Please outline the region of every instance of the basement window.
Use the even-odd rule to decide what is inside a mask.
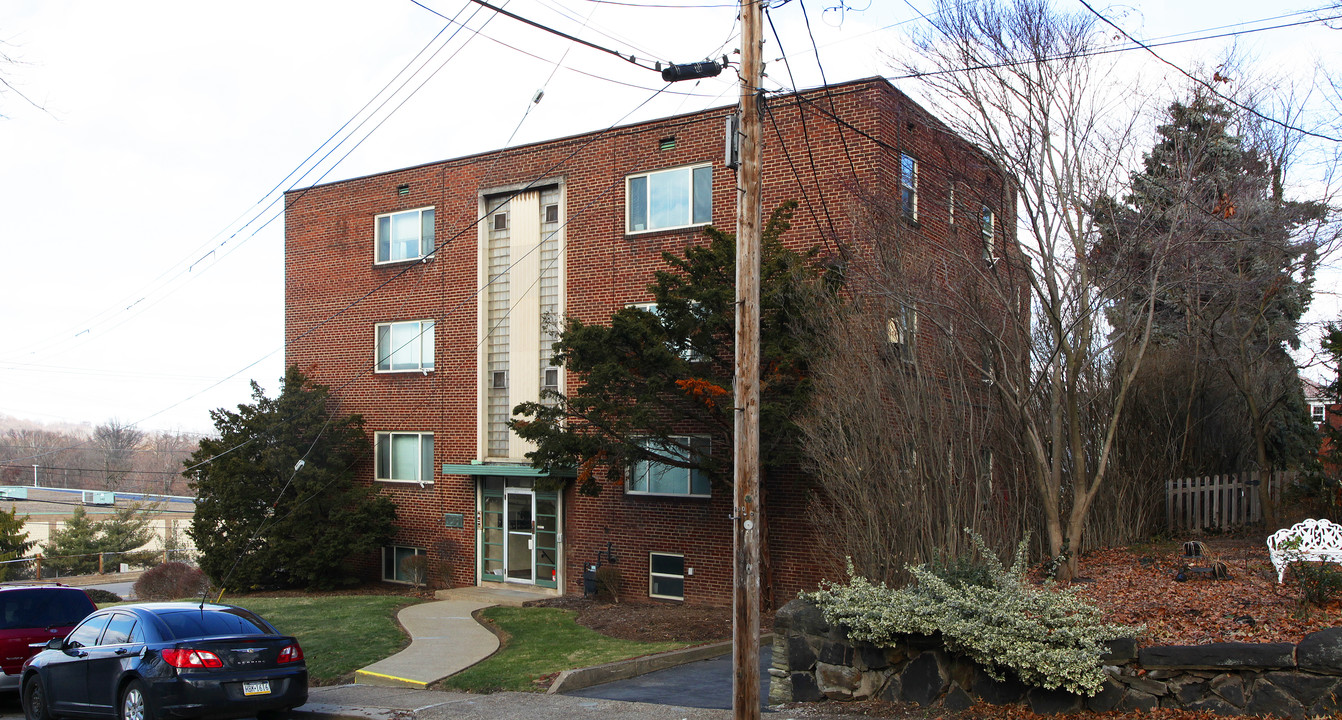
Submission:
[[[407,558],[426,555],[426,551],[421,548],[401,546],[384,546],[382,550],[383,558],[383,568],[382,577],[383,581],[410,584],[417,580],[409,573],[404,565]],[[420,578],[419,582],[423,582],[428,578]]]
[[[684,556],[680,554],[660,553],[650,553],[650,575],[649,596],[653,598],[673,600],[684,600],[685,567]]]

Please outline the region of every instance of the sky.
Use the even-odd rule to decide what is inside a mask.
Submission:
[[[226,3],[137,0],[3,0],[0,14],[0,75],[11,87],[0,94],[0,414],[41,423],[133,423],[148,431],[210,432],[209,410],[249,402],[252,379],[273,396],[283,371],[283,189],[302,187],[736,102],[736,74],[656,91],[665,84],[649,69],[520,23],[465,0],[236,0]],[[891,61],[931,7],[931,0],[792,0],[770,10],[777,37],[766,27],[769,88],[808,87],[877,75],[895,76]],[[732,53],[737,47],[736,6],[725,0],[499,0],[507,10],[641,61],[690,62]],[[1297,21],[1300,17],[1258,22],[1327,3],[1273,6],[1234,0],[1223,2],[1141,2],[1096,8],[1138,37],[1202,36]],[[1240,35],[1240,47],[1274,72],[1307,81],[1316,61],[1342,68],[1342,32],[1313,25]],[[1232,40],[1223,38],[1168,46],[1160,54],[1185,68],[1215,60]],[[1156,88],[1178,84],[1164,64],[1130,53]],[[1338,318],[1333,279],[1324,278],[1317,316]],[[896,82],[917,100],[921,89],[909,80]]]

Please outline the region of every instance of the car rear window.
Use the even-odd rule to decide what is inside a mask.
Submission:
[[[159,616],[167,626],[174,639],[180,640],[201,637],[224,635],[265,635],[276,633],[265,621],[248,611],[238,608],[225,610],[211,609],[188,610],[160,613]]]
[[[76,589],[40,588],[0,591],[0,629],[11,629],[49,627],[67,627],[75,625],[97,609],[83,591]]]

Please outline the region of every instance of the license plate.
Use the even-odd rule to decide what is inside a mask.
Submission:
[[[265,694],[269,694],[271,690],[269,681],[258,681],[256,682],[247,682],[243,683],[243,694],[247,696]]]

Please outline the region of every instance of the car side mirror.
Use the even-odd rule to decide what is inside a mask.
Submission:
[[[46,643],[44,647],[47,649],[58,650],[64,650],[64,638],[58,638],[53,638]]]

